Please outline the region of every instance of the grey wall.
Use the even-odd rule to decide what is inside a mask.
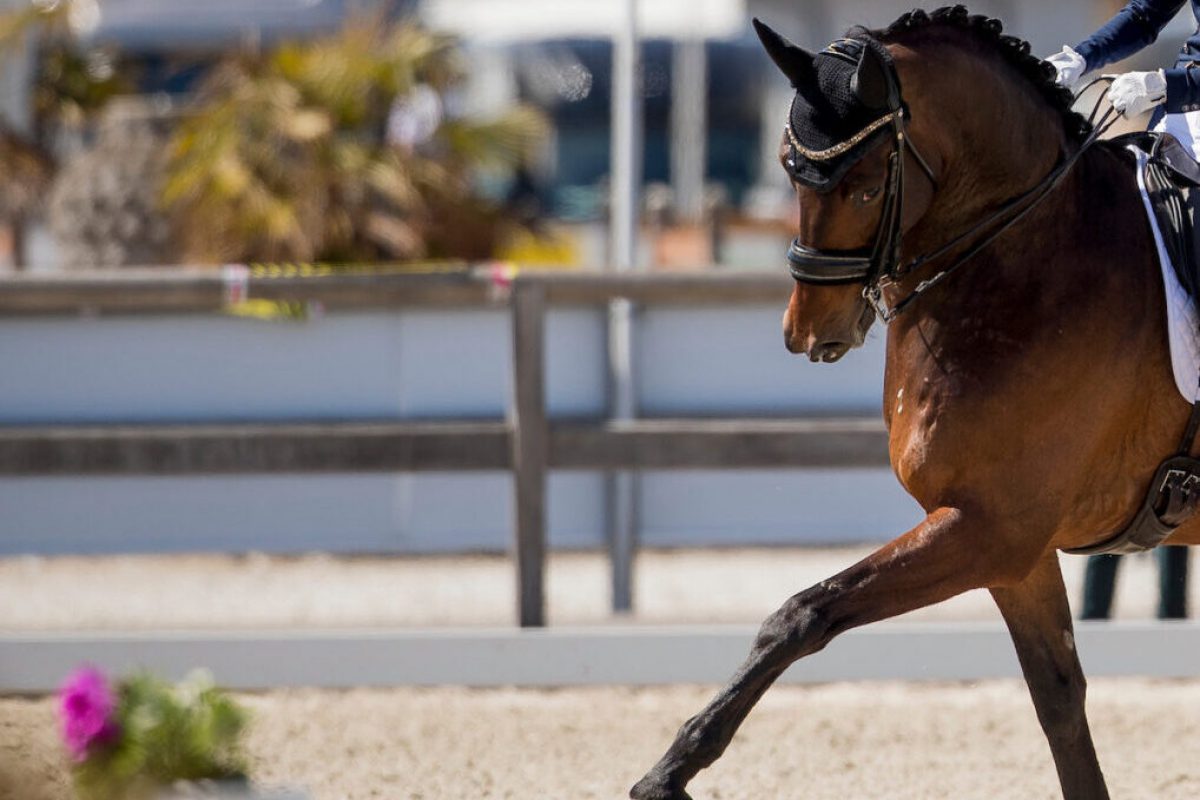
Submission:
[[[826,412],[874,414],[881,409],[883,352],[881,330],[872,330],[866,349],[852,354],[835,368],[821,368],[788,353],[782,343],[782,301],[778,308],[660,308],[643,311],[638,322],[636,342],[636,370],[639,377],[639,402],[642,413],[649,416],[734,413],[772,415]]]
[[[506,412],[511,355],[507,314],[501,310],[334,314],[306,322],[268,322],[209,316],[0,319],[0,424],[111,422],[500,417]],[[0,553],[218,550],[397,552],[505,549],[510,538],[511,486],[507,473],[424,473],[410,474],[0,479]],[[880,336],[836,366],[814,365],[785,353],[779,328],[780,307],[738,309],[650,309],[638,318],[636,362],[640,375],[639,402],[645,415],[879,413],[883,353]],[[654,472],[641,475],[642,535],[648,545],[833,542],[887,539],[916,520],[918,513],[887,470],[835,472],[796,471]],[[550,314],[547,339],[548,403],[553,415],[598,416],[605,406],[604,315],[592,310],[557,310]],[[595,547],[604,544],[604,478],[596,473],[555,473],[550,480],[550,543],[560,547]]]

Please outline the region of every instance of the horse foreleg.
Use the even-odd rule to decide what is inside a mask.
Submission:
[[[1051,550],[1045,554],[1024,581],[1012,586],[992,589],[992,594],[1009,628],[1040,723],[1050,745],[1065,800],[1105,800],[1109,796],[1094,748],[1085,712],[1086,683],[1074,644],[1073,627],[1066,593],[1056,553]]]
[[[729,683],[701,712],[684,723],[666,754],[629,793],[636,800],[685,800],[685,784],[720,756],[755,703],[783,671],[797,659],[818,651],[842,631],[941,601],[970,589],[1020,582],[1025,577],[1044,548],[1044,542],[1032,541],[977,514],[971,516],[955,508],[942,508],[930,514],[920,525],[836,576],[789,598],[761,627],[750,654]]]

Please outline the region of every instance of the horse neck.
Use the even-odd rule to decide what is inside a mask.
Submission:
[[[1083,154],[1064,181],[1031,213],[912,305],[888,329],[888,372],[895,377],[923,375],[936,383],[952,374],[972,380],[996,376],[995,365],[1014,365],[1021,353],[1040,352],[1146,354],[1161,346],[1162,332],[1156,322],[1163,312],[1155,249],[1128,161],[1102,143]],[[1072,373],[1076,364],[1044,364],[1043,380],[1051,382]],[[911,359],[913,343],[930,358]]]
[[[1114,236],[1141,213],[1140,201],[1129,180],[1128,166],[1106,148],[1094,148],[1081,157],[1065,180],[1033,211],[910,307],[891,327],[889,339],[899,341],[914,333],[931,353],[938,353],[937,368],[972,374],[991,361],[1009,359],[1006,348],[1050,334],[1084,306],[1099,308],[1126,296],[1149,309],[1154,270],[1137,270],[1135,265],[1153,256],[1153,247],[1133,232]],[[1039,185],[1070,148],[1059,112],[1047,104],[1033,87],[976,58],[948,68],[926,66],[933,78],[956,72],[962,79],[928,84],[929,90],[914,95],[912,137],[923,149],[929,141],[941,162],[939,190],[924,216],[904,238],[905,260],[933,251],[982,222],[1005,203]],[[928,279],[994,230],[985,228],[966,238],[962,246],[909,275],[893,290],[892,303],[910,293],[919,281]],[[953,92],[964,84],[989,101],[987,110]],[[956,114],[940,109],[970,109]],[[893,370],[891,346],[888,371]]]
[[[897,64],[912,113],[911,137],[923,150],[932,150],[940,164],[938,191],[921,221],[905,236],[905,255],[910,258],[941,246],[953,232],[966,230],[1011,199],[1032,188],[1049,173],[1068,145],[1059,112],[1048,105],[1037,89],[994,54],[982,57],[954,39],[936,41],[898,53]]]

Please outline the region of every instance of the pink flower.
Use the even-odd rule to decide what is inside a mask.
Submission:
[[[111,741],[116,737],[119,728],[113,716],[116,704],[116,698],[104,675],[95,667],[85,666],[73,673],[59,691],[59,712],[64,742],[76,761],[84,761],[93,746]]]

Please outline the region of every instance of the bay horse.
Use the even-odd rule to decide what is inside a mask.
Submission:
[[[747,659],[710,703],[684,723],[666,753],[629,792],[635,800],[684,800],[689,780],[720,756],[755,703],[790,664],[821,649],[844,631],[942,601],[972,589],[987,588],[1006,622],[1067,800],[1096,800],[1109,797],[1085,714],[1085,687],[1057,552],[1102,542],[1121,529],[1139,507],[1156,468],[1176,447],[1191,410],[1173,383],[1164,317],[1163,285],[1131,158],[1121,147],[1089,137],[1089,124],[1070,110],[1070,95],[1052,84],[1053,69],[1029,55],[1029,44],[1001,34],[1000,24],[957,7],[906,14],[884,30],[852,29],[848,36],[864,47],[851,89],[892,114],[885,133],[830,191],[818,191],[793,179],[800,206],[799,235],[788,254],[796,281],[782,323],[787,350],[829,363],[862,343],[879,310],[889,319],[883,404],[892,470],[927,514],[919,524],[844,571],[787,599],[761,626]],[[800,92],[814,93],[814,57],[756,21],[764,47]],[[1194,518],[1174,531],[1172,544],[1200,544],[1200,526]],[[784,170],[796,175],[797,144],[793,130],[781,139]],[[895,263],[912,266],[882,281],[877,268],[891,246]],[[1035,197],[1038,207],[1016,219],[1004,215],[1016,199]]]

